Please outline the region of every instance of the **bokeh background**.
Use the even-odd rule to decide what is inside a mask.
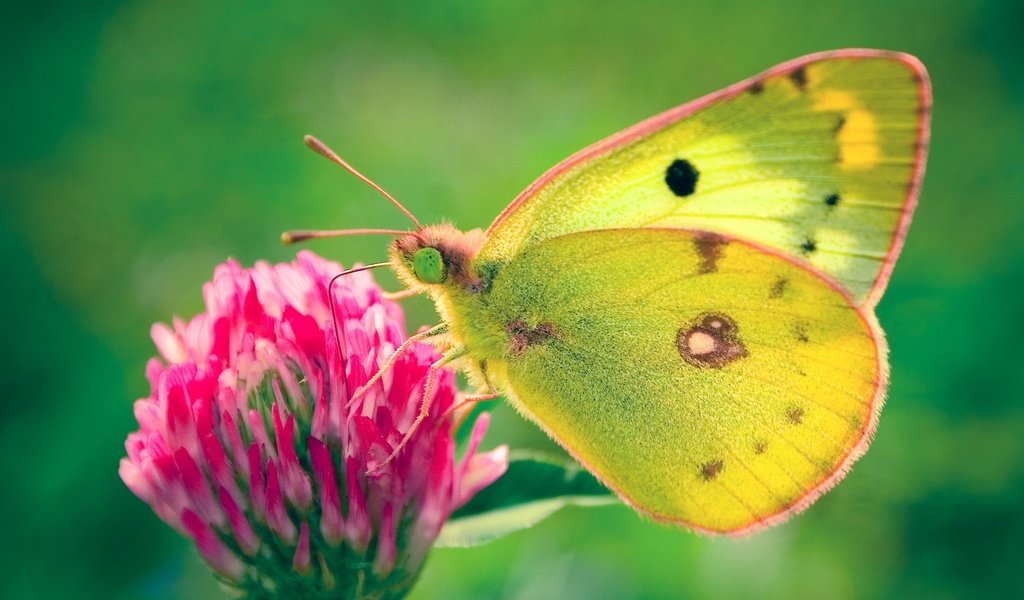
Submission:
[[[0,254],[3,258],[2,370],[0,596],[7,598],[219,598],[219,591],[192,549],[128,492],[116,475],[124,437],[134,426],[130,402],[148,392],[142,366],[153,352],[149,324],[200,310],[200,286],[223,258],[287,260],[295,252],[276,243],[281,229],[311,227],[406,227],[400,214],[362,185],[301,146],[301,134],[316,133],[402,200],[426,223],[448,218],[461,228],[484,227],[521,188],[564,155],[650,115],[809,51],[858,46],[905,50],[922,58],[936,87],[933,138],[922,198],[906,247],[878,313],[891,343],[892,387],[873,448],[839,487],[787,525],[740,540],[709,539],[644,521],[622,506],[565,510],[535,528],[476,549],[435,551],[414,598],[907,598],[1020,597],[1024,592],[1024,157],[1024,5],[1019,1],[706,2],[644,1],[233,2],[137,0],[5,2],[0,10],[0,50],[4,79],[0,95]],[[544,436],[499,404],[490,440],[520,447],[549,448]],[[385,258],[384,238],[318,242],[313,249],[347,264]],[[408,303],[412,326],[435,319],[426,301]]]

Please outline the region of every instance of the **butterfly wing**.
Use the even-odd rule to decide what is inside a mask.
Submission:
[[[869,443],[881,406],[886,382],[885,344],[872,315],[858,307],[844,290],[805,264],[746,242],[680,229],[626,229],[582,232],[550,239],[527,248],[494,278],[484,319],[507,336],[507,348],[486,360],[489,375],[512,401],[627,502],[653,517],[710,532],[743,532],[781,520],[805,506],[841,478]]]
[[[721,91],[663,113],[581,151],[552,169],[527,189],[497,218],[479,255],[482,260],[507,260],[529,244],[575,231],[623,227],[681,227],[713,231],[750,240],[804,258],[846,287],[858,303],[873,306],[880,298],[909,223],[922,178],[929,127],[930,89],[924,66],[910,55],[872,50],[844,50],[802,57]]]

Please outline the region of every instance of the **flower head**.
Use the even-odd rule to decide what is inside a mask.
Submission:
[[[457,460],[449,410],[456,400],[452,373],[439,376],[428,416],[390,463],[383,461],[403,440],[420,410],[428,367],[438,358],[432,346],[416,344],[397,358],[392,369],[353,402],[353,392],[368,381],[405,338],[401,308],[386,299],[367,273],[354,273],[340,278],[329,293],[329,283],[342,267],[303,251],[293,263],[242,268],[232,260],[219,266],[203,290],[207,310],[190,321],[154,326],[151,333],[161,356],[146,365],[152,393],[134,404],[140,430],[129,434],[119,472],[126,485],[172,527],[194,540],[202,557],[225,583],[253,596],[398,597],[409,588],[448,515],[506,470],[506,448],[483,454],[475,453],[489,419],[485,413],[474,424],[467,451]]]

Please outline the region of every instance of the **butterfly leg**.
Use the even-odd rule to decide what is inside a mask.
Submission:
[[[487,376],[486,367],[486,362],[480,362],[480,371],[483,375],[484,382],[486,386],[487,391],[483,393],[471,394],[463,395],[461,400],[448,409],[438,422],[439,426],[450,417],[462,409],[477,403],[497,399],[500,394]],[[469,413],[468,411],[458,416],[454,427],[458,428]]]
[[[378,472],[399,454],[428,415],[433,402],[434,390],[440,370],[450,363],[464,356],[467,351],[463,348],[456,348],[448,352],[429,367],[425,383],[423,396],[417,416],[398,444],[389,455],[378,465],[368,470],[367,474],[372,475]]]
[[[439,421],[439,425],[462,409],[477,403],[496,399],[501,395],[492,387],[490,391],[486,393],[469,395],[464,396],[461,401],[449,408]],[[454,428],[459,428],[467,415],[471,414],[469,410],[458,416]]]
[[[393,292],[387,292],[383,293],[383,299],[394,301],[399,301],[421,294],[423,290],[416,288],[409,288]]]
[[[415,344],[426,339],[447,333],[449,324],[443,323],[408,337],[388,358],[385,362],[371,378],[364,384],[356,389],[346,405],[346,409],[350,409],[365,393],[374,384],[389,370],[393,367],[397,360],[401,355]]]

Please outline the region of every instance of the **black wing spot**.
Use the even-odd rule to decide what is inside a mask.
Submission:
[[[749,93],[753,95],[758,95],[764,92],[764,83],[761,81],[757,81],[752,83],[748,89]]]
[[[792,406],[786,410],[786,417],[789,423],[793,425],[798,425],[803,423],[803,419],[805,412],[803,408],[796,406]]]
[[[833,209],[839,205],[842,200],[840,194],[833,193],[825,197],[824,202],[829,209]]]
[[[758,455],[762,454],[766,451],[767,447],[767,443],[763,440],[759,440],[754,443],[753,448],[754,453]]]
[[[720,459],[707,462],[700,465],[700,476],[705,482],[709,482],[717,477],[724,467],[724,462]]]
[[[801,252],[806,256],[812,254],[817,251],[817,242],[812,238],[808,238],[801,244],[800,248]]]
[[[789,73],[788,77],[801,92],[805,92],[808,82],[806,69],[805,67],[801,67]]]
[[[840,131],[845,124],[846,120],[845,116],[840,115],[838,118],[837,123],[833,130],[833,135],[838,135]]]
[[[689,196],[694,193],[699,176],[699,172],[695,168],[689,161],[678,159],[671,163],[666,172],[665,181],[669,188],[676,196],[683,197]]]

